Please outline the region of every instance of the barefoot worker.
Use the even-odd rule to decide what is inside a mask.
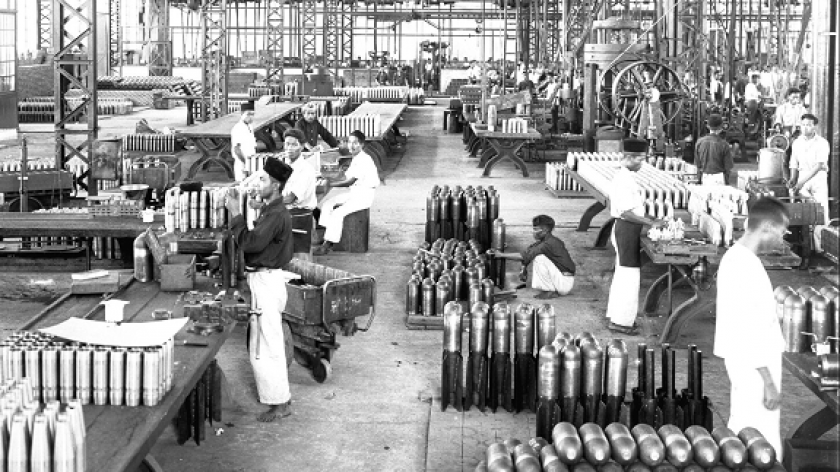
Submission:
[[[527,267],[533,263],[531,286],[538,291],[536,298],[541,299],[547,299],[567,295],[573,288],[576,267],[569,254],[562,240],[552,234],[555,224],[554,220],[546,215],[538,215],[532,219],[534,242],[523,253],[497,253],[497,257],[501,257],[513,260],[520,260],[523,264],[520,276],[523,281],[527,280]]]
[[[252,308],[260,314],[254,315],[250,319],[249,355],[256,381],[260,403],[270,406],[269,410],[257,416],[259,421],[268,422],[291,415],[290,402],[290,393],[284,341],[282,313],[288,299],[282,268],[291,260],[293,248],[291,215],[283,202],[282,192],[293,170],[288,165],[273,157],[267,159],[259,179],[259,193],[265,203],[260,216],[254,224],[253,230],[248,230],[245,219],[241,212],[238,191],[232,187],[226,199],[226,206],[231,215],[230,229],[238,247],[243,250],[248,283],[252,297]]]

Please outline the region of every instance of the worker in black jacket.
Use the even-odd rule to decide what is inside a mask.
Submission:
[[[316,106],[314,102],[310,102],[303,107],[302,111],[303,117],[296,122],[295,128],[303,132],[305,136],[304,147],[304,151],[312,151],[325,149],[317,143],[319,137],[327,144],[327,148],[336,148],[339,144],[338,140],[317,120],[316,114]]]

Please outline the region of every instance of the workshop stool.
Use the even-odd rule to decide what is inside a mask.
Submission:
[[[304,260],[312,261],[312,246],[311,248],[312,233],[314,226],[314,220],[311,210],[304,210],[294,209],[290,210],[292,217],[293,249],[294,257]]]
[[[333,245],[332,249],[335,251],[344,251],[354,253],[363,253],[368,251],[369,228],[370,214],[369,209],[363,209],[347,215],[344,219],[344,224],[340,242]]]

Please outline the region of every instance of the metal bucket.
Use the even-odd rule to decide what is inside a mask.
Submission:
[[[771,148],[763,148],[759,151],[758,160],[759,167],[758,172],[759,181],[766,183],[781,183],[783,176],[783,169],[785,154],[783,150]]]

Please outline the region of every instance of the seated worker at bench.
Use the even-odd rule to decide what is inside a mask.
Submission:
[[[533,263],[531,286],[538,291],[536,298],[541,299],[548,299],[569,294],[573,288],[576,267],[562,241],[552,234],[555,224],[554,220],[546,215],[538,215],[532,219],[534,243],[521,253],[509,253],[499,252],[495,256],[515,260],[520,260],[523,264],[520,274],[520,278],[524,283],[527,279],[527,267]]]
[[[316,106],[314,102],[309,102],[303,107],[302,111],[303,117],[296,122],[295,129],[302,131],[306,139],[302,143],[305,151],[324,150],[323,146],[318,144],[319,137],[326,143],[328,148],[336,148],[339,144],[338,140],[316,119]]]
[[[377,168],[370,155],[363,151],[366,138],[361,131],[357,130],[351,133],[348,139],[348,146],[352,160],[343,180],[335,181],[326,178],[327,187],[348,187],[347,190],[339,192],[335,191],[318,205],[320,210],[319,225],[325,227],[324,242],[313,250],[313,255],[323,255],[329,253],[333,245],[339,242],[342,234],[345,217],[352,213],[370,208],[373,202],[376,187],[380,186],[380,181]]]

